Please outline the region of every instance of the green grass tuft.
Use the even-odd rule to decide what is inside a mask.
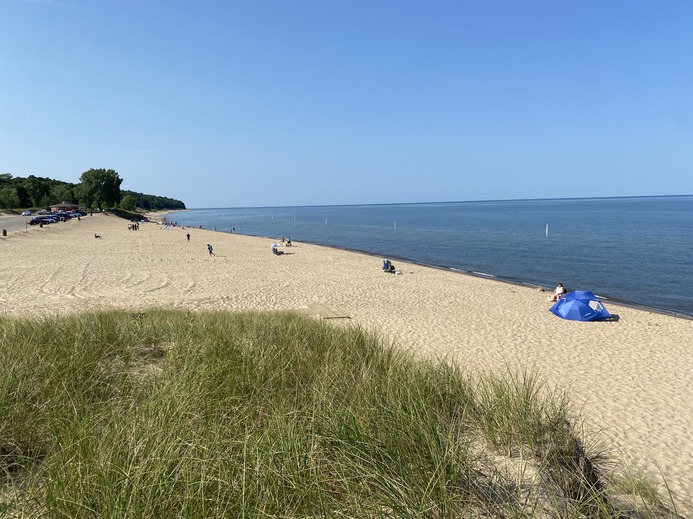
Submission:
[[[528,372],[469,380],[448,363],[418,361],[361,329],[342,329],[294,314],[236,313],[151,310],[137,313],[116,311],[32,320],[0,319],[0,470],[4,477],[0,512],[22,517],[461,517],[530,517],[540,515],[571,517],[609,517],[617,511],[599,468],[601,456],[588,452],[574,427],[565,395],[548,391]]]

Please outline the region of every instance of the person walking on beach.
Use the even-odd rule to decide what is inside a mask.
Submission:
[[[207,244],[207,248],[210,256],[215,256],[215,254],[213,252],[213,248],[211,244]]]
[[[187,241],[190,241],[190,233],[187,233]]]

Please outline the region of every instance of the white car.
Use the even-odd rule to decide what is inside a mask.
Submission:
[[[31,215],[31,211],[23,211],[22,214],[22,216],[29,216]]]

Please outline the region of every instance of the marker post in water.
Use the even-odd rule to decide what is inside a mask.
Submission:
[[[549,226],[547,223],[546,226],[545,233],[547,239],[549,235]]]

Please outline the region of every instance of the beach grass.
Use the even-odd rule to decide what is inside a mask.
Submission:
[[[419,360],[357,327],[339,327],[298,314],[209,312],[154,309],[135,312],[118,310],[36,319],[0,318],[0,514],[12,517],[170,517],[612,517],[637,511],[639,517],[675,517],[657,498],[656,487],[643,477],[628,478],[628,503],[609,477],[610,462],[594,441],[583,438],[568,400],[560,390],[549,388],[528,370],[495,375],[470,376],[448,362]]]

